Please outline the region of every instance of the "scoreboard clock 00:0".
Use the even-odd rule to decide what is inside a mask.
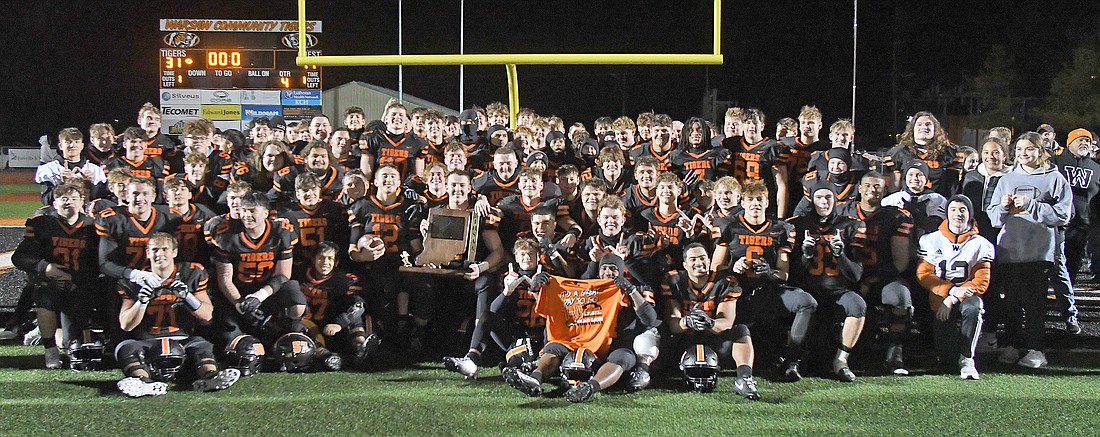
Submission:
[[[160,88],[169,89],[322,89],[322,70],[317,66],[297,66],[295,60],[299,43],[306,46],[308,55],[321,55],[318,45],[321,21],[307,21],[306,42],[299,41],[296,21],[272,20],[168,19],[163,19],[160,24],[163,40],[159,53],[160,71]]]

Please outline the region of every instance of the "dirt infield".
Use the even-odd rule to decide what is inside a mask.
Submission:
[[[34,183],[34,179],[35,169],[7,169],[9,170],[0,171],[0,184],[30,184]]]
[[[34,184],[35,169],[9,169],[0,172],[0,184]],[[35,193],[22,193],[16,194],[0,195],[0,202],[15,202],[40,201],[40,196]],[[27,218],[0,218],[0,226],[7,226],[24,227]]]

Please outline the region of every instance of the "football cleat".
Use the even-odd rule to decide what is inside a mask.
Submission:
[[[323,369],[327,371],[336,371],[342,369],[343,365],[342,357],[338,354],[332,353],[323,359],[322,362]]]
[[[733,388],[733,392],[749,400],[755,401],[761,399],[756,387],[756,382],[754,378],[750,376],[742,378],[737,378],[734,383]]]
[[[445,366],[448,370],[462,374],[465,379],[476,379],[478,367],[468,355],[463,357],[444,357],[443,361]]]
[[[597,391],[593,385],[587,382],[583,382],[574,386],[565,392],[564,396],[570,403],[581,403],[590,401],[594,396]]]
[[[903,359],[903,347],[899,344],[890,344],[886,353],[886,366],[894,375],[901,376],[905,376],[909,375],[909,371],[905,367]]]
[[[119,381],[116,385],[122,393],[130,397],[157,396],[165,394],[167,390],[167,383],[150,381],[135,377],[128,377]]]
[[[856,377],[849,367],[847,362],[842,361],[838,360],[834,360],[833,365],[833,369],[834,373],[841,382],[851,382],[855,381]]]
[[[1081,333],[1082,329],[1076,316],[1069,316],[1065,323],[1065,328],[1067,332],[1072,335],[1077,335]]]
[[[503,377],[510,386],[524,393],[530,397],[541,397],[543,392],[541,383],[531,376],[521,373],[517,369],[510,367],[506,367],[502,372]]]
[[[1007,364],[1017,363],[1020,359],[1020,353],[1018,349],[1014,347],[1010,346],[1003,349],[998,358],[999,362]]]
[[[975,366],[975,362],[973,358],[960,357],[959,361],[960,373],[960,379],[967,380],[980,380],[980,375]]]
[[[228,388],[238,381],[241,375],[240,369],[232,368],[225,368],[204,378],[194,381],[192,387],[194,391],[205,392],[223,390]]]
[[[648,371],[640,369],[636,369],[631,373],[628,388],[629,391],[634,392],[642,390],[648,387],[651,382],[651,377]]]
[[[781,372],[788,381],[793,382],[797,382],[801,380],[802,376],[800,373],[800,362],[795,360],[785,361],[781,366]]]
[[[1036,369],[1038,368],[1045,367],[1048,363],[1044,353],[1040,351],[1031,349],[1024,357],[1019,359],[1017,363],[1019,366]]]
[[[45,349],[45,369],[56,369],[60,368],[62,364],[60,356],[60,351],[58,347],[55,346],[50,348]]]
[[[39,344],[41,340],[40,328],[36,326],[34,329],[24,334],[23,339],[23,344],[26,346],[31,346]]]
[[[364,366],[379,349],[381,342],[379,338],[376,334],[371,334],[365,338],[364,343],[357,346],[354,358],[354,365],[360,368]]]

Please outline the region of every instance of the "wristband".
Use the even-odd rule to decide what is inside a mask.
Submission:
[[[192,312],[197,311],[201,306],[201,302],[191,293],[189,293],[184,297],[183,301]]]

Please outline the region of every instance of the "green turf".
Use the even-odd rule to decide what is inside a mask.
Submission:
[[[0,195],[23,194],[34,194],[36,195],[40,193],[41,186],[37,184],[29,183],[27,184],[0,184]]]
[[[114,388],[119,372],[41,371],[41,347],[0,346],[0,433],[7,435],[203,435],[207,434],[412,435],[491,434],[496,435],[625,435],[878,435],[1087,435],[1100,427],[1100,376],[1093,370],[1051,368],[1044,376],[1013,373],[985,373],[982,381],[961,381],[954,375],[899,377],[862,377],[852,385],[812,377],[795,384],[760,381],[762,401],[751,403],[728,392],[733,378],[723,376],[719,392],[704,394],[651,390],[636,394],[599,394],[590,404],[572,405],[559,397],[529,399],[502,383],[496,369],[482,369],[480,381],[466,382],[436,366],[378,373],[266,374],[245,378],[228,391],[213,393],[174,391],[157,398],[127,399]]]
[[[42,206],[41,201],[0,201],[0,219],[24,219],[29,218],[36,209]]]

